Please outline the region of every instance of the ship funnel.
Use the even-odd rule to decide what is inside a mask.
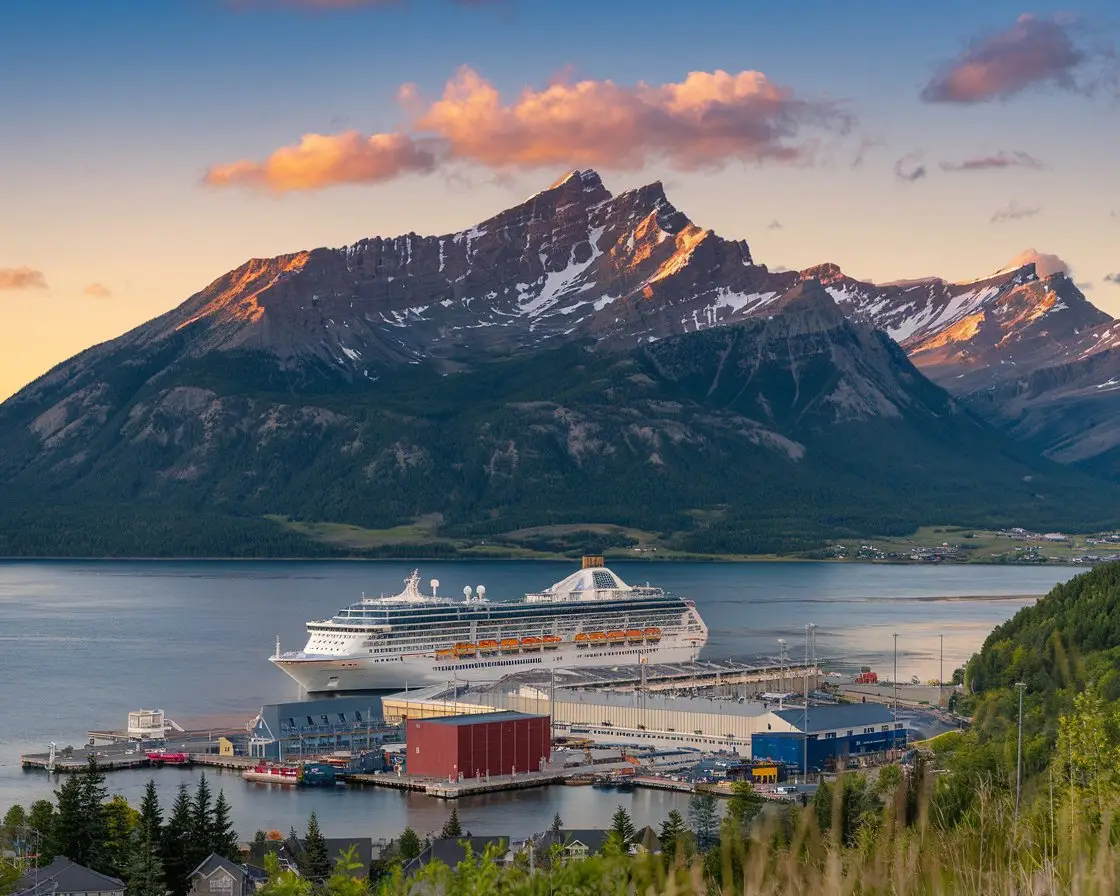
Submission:
[[[485,586],[480,584],[476,587],[476,592],[480,600],[484,599],[486,592]]]
[[[465,600],[469,601],[471,599],[472,591],[472,587],[468,585],[463,587],[463,592]]]
[[[604,560],[603,556],[584,556],[582,559],[581,569],[599,568],[604,566]]]

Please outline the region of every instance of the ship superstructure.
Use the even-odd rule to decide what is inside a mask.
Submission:
[[[450,680],[491,680],[518,669],[610,665],[642,662],[684,662],[694,660],[707,640],[708,629],[691,601],[669,595],[658,587],[628,585],[597,557],[586,557],[581,568],[546,590],[508,601],[490,601],[483,586],[464,589],[463,601],[437,596],[438,581],[432,581],[432,595],[421,593],[419,572],[413,572],[398,595],[363,599],[346,607],[329,620],[308,622],[309,641],[301,652],[277,653],[270,659],[309,692],[404,688]]]

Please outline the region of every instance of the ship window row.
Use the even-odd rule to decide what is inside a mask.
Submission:
[[[391,624],[403,622],[465,622],[515,618],[520,619],[535,617],[582,617],[593,614],[602,615],[625,613],[645,613],[670,610],[681,613],[686,607],[679,601],[628,601],[600,601],[569,604],[552,604],[535,607],[518,604],[507,607],[495,606],[440,610],[424,609],[391,611],[366,609],[341,610],[334,618],[339,621],[360,620],[382,624]]]

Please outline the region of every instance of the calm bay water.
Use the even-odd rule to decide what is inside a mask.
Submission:
[[[262,703],[295,698],[296,686],[267,662],[278,634],[284,649],[303,647],[305,620],[324,617],[364,593],[396,592],[415,564],[396,563],[198,561],[194,562],[21,562],[0,564],[0,809],[50,795],[54,785],[44,773],[22,772],[18,755],[45,749],[47,742],[82,744],[91,727],[123,727],[128,709],[162,707],[180,723],[236,724],[251,718]],[[712,632],[704,657],[749,659],[777,654],[777,638],[785,638],[795,659],[803,655],[805,623],[816,623],[818,651],[833,668],[850,669],[865,664],[890,673],[893,633],[899,633],[899,677],[938,678],[940,634],[944,635],[945,677],[977,649],[991,629],[1077,570],[1065,567],[938,567],[811,563],[720,564],[628,562],[614,567],[629,583],[649,582],[695,600]],[[208,773],[225,790],[243,837],[260,828],[300,826],[314,807],[328,835],[394,836],[408,823],[423,833],[441,826],[448,806],[426,797],[383,790],[289,790],[245,784],[237,775]],[[657,823],[675,806],[684,809],[681,795],[649,791],[605,797],[590,788],[557,787],[459,801],[460,818],[473,833],[519,833],[546,828],[557,810],[569,826],[605,825],[618,802],[628,806],[638,823]],[[420,564],[422,579],[439,578],[442,594],[459,595],[464,585],[485,584],[490,600],[508,599],[559,580],[574,567],[564,562],[448,561]],[[168,803],[181,780],[193,786],[197,771],[119,772],[109,776],[110,789],[136,801],[151,773]]]

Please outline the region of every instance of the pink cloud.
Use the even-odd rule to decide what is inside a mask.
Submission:
[[[1017,220],[1022,220],[1039,214],[1042,210],[1040,206],[1025,206],[1013,200],[1003,207],[997,210],[990,218],[991,223],[1000,223]]]
[[[47,285],[43,272],[25,266],[16,268],[0,268],[0,290],[46,289]]]
[[[956,162],[943,161],[939,164],[943,171],[955,172],[1022,167],[1038,169],[1046,168],[1045,164],[1025,151],[1017,151],[1006,152],[1001,150],[993,155],[969,158]]]
[[[1033,248],[1028,248],[1014,257],[1005,268],[1005,270],[1013,270],[1029,263],[1034,263],[1036,267],[1036,272],[1039,277],[1046,277],[1059,272],[1068,275],[1072,272],[1069,264],[1055,254],[1038,252]]]
[[[1068,22],[1023,15],[1010,28],[974,43],[933,77],[921,92],[924,101],[969,104],[1010,97],[1032,86],[1048,83],[1067,90],[1077,89],[1074,72],[1088,57],[1073,43]]]
[[[204,180],[214,186],[242,185],[280,192],[315,189],[341,183],[372,183],[458,161],[482,165],[500,174],[512,169],[593,166],[618,170],[637,169],[656,159],[679,169],[717,168],[733,161],[806,163],[814,160],[821,134],[846,134],[852,119],[835,101],[801,99],[758,72],[692,72],[682,81],[656,85],[618,85],[611,81],[555,81],[542,89],[525,88],[513,102],[504,102],[496,87],[466,66],[450,78],[440,99],[427,103],[411,83],[399,88],[398,100],[413,120],[407,132],[366,136],[353,131],[334,135],[308,134],[296,145],[280,148],[262,161],[243,160],[211,167]]]
[[[97,282],[88,284],[83,291],[84,296],[94,298],[107,298],[112,296],[112,291],[104,285]]]
[[[494,167],[595,166],[618,169],[638,169],[656,157],[680,169],[719,167],[733,160],[798,162],[811,160],[815,146],[804,134],[812,128],[845,132],[852,120],[835,102],[800,99],[759,72],[690,72],[683,81],[656,85],[620,85],[610,81],[583,80],[572,83],[554,82],[542,90],[526,89],[512,103],[504,103],[496,87],[465,66],[448,83],[443,94],[417,122],[417,126],[447,140],[449,156]]]
[[[298,144],[278,149],[262,162],[243,160],[211,167],[205,175],[204,181],[211,186],[241,186],[270,190],[277,193],[317,189],[345,183],[372,183],[388,180],[409,173],[430,171],[435,165],[435,157],[405,134],[376,134],[366,137],[353,130],[334,135],[305,134]]]

